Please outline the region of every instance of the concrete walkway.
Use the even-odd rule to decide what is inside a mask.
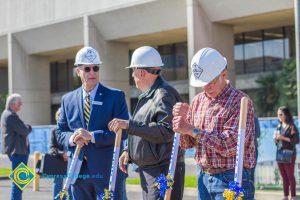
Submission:
[[[50,180],[42,179],[40,183],[40,191],[36,192],[33,192],[32,185],[31,183],[24,191],[23,196],[23,200],[51,200],[52,198],[52,181]],[[258,200],[281,200],[282,198],[282,192],[268,192],[258,191],[256,194],[255,199]],[[127,194],[128,200],[142,200],[142,198],[140,186],[134,185],[127,185]],[[11,186],[11,181],[9,180],[0,180],[0,189],[1,187],[0,198],[2,200],[9,200],[10,198]],[[197,198],[197,193],[196,189],[190,188],[185,188],[184,193],[184,200],[196,200]]]
[[[40,191],[36,192],[33,192],[32,183],[25,189],[24,188],[23,196],[23,200],[51,200],[52,198],[52,180],[50,180],[42,179],[40,183]],[[128,200],[142,200],[142,195],[141,191],[140,186],[136,185],[127,185],[126,187]],[[0,189],[1,187],[0,198],[2,200],[8,200],[10,199],[11,187],[11,181],[6,179],[7,180],[0,180]],[[196,198],[197,193],[195,189],[186,188],[184,196],[184,199],[189,200],[193,200],[197,198],[197,196]]]

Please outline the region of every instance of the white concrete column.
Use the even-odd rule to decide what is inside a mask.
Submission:
[[[18,93],[22,96],[23,104],[22,108],[19,114],[24,121],[32,125],[45,125],[50,124],[51,113],[50,110],[51,105],[50,100],[50,87],[49,62],[46,57],[34,56],[27,55],[27,54],[22,47],[15,38],[13,34],[8,34],[8,70],[9,94]]]
[[[89,45],[98,50],[102,61],[102,65],[100,69],[100,82],[105,85],[122,90],[126,95],[126,100],[129,109],[130,101],[130,96],[129,73],[129,69],[124,69],[129,63],[129,49],[126,43],[106,41],[103,37],[101,33],[94,25],[92,21],[88,16],[84,16],[84,44],[85,46]]]
[[[201,7],[198,0],[187,0],[187,19],[188,41],[188,52],[189,64],[193,56],[196,52],[202,48],[206,47],[210,47],[214,48],[227,58],[228,62],[229,74],[229,79],[234,86],[235,82],[234,59],[234,42],[233,27],[229,25],[220,24],[216,23],[212,23],[207,16],[205,12]],[[202,89],[196,88],[190,86],[189,90],[190,102],[196,94]],[[191,69],[189,65],[189,75],[191,73]]]

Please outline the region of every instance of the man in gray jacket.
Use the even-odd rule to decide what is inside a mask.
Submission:
[[[151,200],[164,199],[159,195],[159,191],[155,184],[156,178],[162,173],[166,175],[168,171],[170,160],[174,135],[172,128],[172,108],[175,103],[181,101],[180,96],[176,90],[160,77],[159,73],[163,64],[159,54],[153,47],[145,46],[135,50],[132,56],[131,64],[128,68],[133,68],[132,78],[133,77],[137,88],[143,92],[140,96],[131,120],[113,119],[109,124],[109,128],[115,132],[120,128],[127,129],[128,137],[128,148],[124,150],[119,160],[119,165],[122,171],[126,172],[126,166],[128,161],[137,164],[139,168],[139,173],[141,180],[141,185],[143,192],[143,200]],[[173,200],[181,200],[183,195],[185,167],[184,160],[184,150],[179,150],[173,188],[171,198]]]
[[[29,153],[29,143],[28,136],[32,129],[30,125],[25,124],[19,117],[17,114],[18,111],[20,111],[22,104],[22,100],[20,94],[11,94],[6,101],[6,108],[3,112],[1,116],[2,140],[2,153],[7,154],[9,158],[12,163],[12,171],[22,162],[27,165]],[[22,200],[22,190],[19,189],[18,186],[12,183],[12,187],[11,200]]]

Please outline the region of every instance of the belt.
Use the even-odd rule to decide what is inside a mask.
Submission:
[[[213,175],[217,174],[221,174],[227,171],[232,170],[234,169],[222,168],[201,168],[202,172],[206,173],[207,174]]]

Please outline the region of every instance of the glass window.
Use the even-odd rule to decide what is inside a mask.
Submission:
[[[56,62],[52,62],[51,64],[50,62],[50,76],[51,88],[51,92],[54,92],[58,90],[57,81],[58,74],[57,76],[58,71],[56,66],[57,64]]]
[[[164,45],[158,46],[157,49],[161,56],[162,60],[164,64],[163,69],[161,73],[162,77],[169,81],[172,80],[183,80],[188,79],[188,71],[187,50],[187,44],[188,43],[184,42],[183,43],[179,43]],[[130,85],[134,85],[134,81],[132,77],[132,70],[129,70],[130,84]],[[131,62],[131,58],[133,51],[134,50],[130,50],[129,53],[129,63]]]
[[[69,73],[68,75],[68,66],[67,68],[66,63],[57,63],[57,72],[58,70],[57,77],[57,92],[61,92],[68,91],[68,84],[69,86],[68,82],[69,78],[68,77]]]
[[[74,68],[73,66],[74,60],[68,60],[64,62],[51,62],[50,65],[50,75],[51,87],[51,91],[52,93],[61,92],[66,92],[74,89],[80,86],[81,82],[74,72]]]
[[[235,40],[234,53],[235,65],[235,69],[237,74],[241,74],[245,73],[244,56],[244,35],[242,34],[236,34],[234,40]]]
[[[277,29],[272,29],[264,30],[264,54],[265,70],[268,71],[277,70],[281,69],[281,66],[282,62],[285,58],[285,46],[284,48],[285,43],[283,37],[284,37],[283,32],[283,28],[275,28]]]
[[[156,47],[162,58],[162,62],[164,63],[163,69],[161,75],[163,78],[169,81],[172,80],[172,81],[177,80],[184,80],[188,79],[188,68],[187,49],[187,45],[186,41],[181,43],[177,43],[173,44],[163,45]],[[131,113],[132,115],[135,108],[138,101],[138,98],[131,98],[130,102]],[[184,102],[188,102],[189,100],[188,90],[186,94],[181,94],[182,98]],[[134,81],[132,77],[132,71],[130,68],[129,73],[130,81],[130,85],[135,85]],[[129,63],[131,62],[131,58],[134,50],[130,50],[129,53]]]
[[[0,94],[7,94],[8,90],[8,67],[6,66],[0,66]]]
[[[285,56],[286,56],[285,58],[295,57],[296,53],[295,50],[296,52],[296,48],[295,44],[296,46],[295,35],[295,27],[293,26],[289,26],[291,27],[284,27],[285,43]]]
[[[244,57],[243,52],[244,54],[244,49],[243,51],[244,45],[242,44],[238,44],[240,45],[235,45],[234,48],[234,52],[235,64],[236,72],[237,74],[241,74],[245,72]]]
[[[187,52],[187,46],[186,42],[182,43],[179,43],[167,45],[163,45],[158,47],[158,50],[162,58],[164,65],[162,72],[162,76],[168,81],[173,80],[181,80],[188,79],[188,73]]]
[[[263,49],[262,36],[262,32],[260,31],[256,31],[254,32],[250,32],[245,34],[244,36],[245,46],[244,44],[245,52],[245,58],[244,56],[245,61],[246,73],[253,73],[263,71]]]
[[[280,70],[282,67],[282,63],[284,60],[295,56],[295,33],[294,26],[290,26],[288,27],[281,27],[256,31],[245,33],[240,33],[235,35],[235,44],[234,49],[236,74],[250,73],[256,73],[265,71],[269,71]]]

